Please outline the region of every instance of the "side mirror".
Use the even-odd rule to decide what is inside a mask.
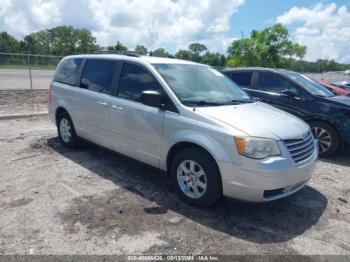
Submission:
[[[287,90],[283,90],[282,93],[283,95],[290,99],[292,99],[298,97],[297,93],[295,91]]]
[[[140,98],[140,102],[144,104],[149,106],[161,108],[164,106],[163,101],[163,97],[158,91],[150,90],[146,90],[142,92]]]

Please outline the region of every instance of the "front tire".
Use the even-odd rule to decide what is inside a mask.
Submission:
[[[332,126],[327,123],[323,122],[312,122],[310,125],[313,134],[316,140],[317,139],[318,139],[319,151],[319,156],[322,157],[329,157],[335,154],[339,147],[340,140],[339,136],[337,132]]]
[[[76,148],[78,144],[78,138],[72,121],[68,113],[65,112],[58,115],[57,124],[57,126],[59,138],[62,144],[67,147],[72,148]]]
[[[212,205],[222,198],[222,185],[220,173],[214,159],[205,151],[199,148],[189,148],[181,151],[177,154],[172,162],[170,172],[172,183],[177,193],[182,200],[191,205],[198,207],[207,207]]]

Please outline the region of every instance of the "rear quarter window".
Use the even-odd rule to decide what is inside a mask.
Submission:
[[[55,81],[71,85],[75,85],[75,86],[79,85],[79,79],[80,67],[82,63],[83,59],[79,58],[75,58],[77,59],[66,59],[62,61],[57,69],[55,74],[54,81]]]

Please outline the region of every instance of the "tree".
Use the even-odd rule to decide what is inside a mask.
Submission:
[[[167,52],[166,52],[164,48],[159,48],[155,50],[150,53],[151,56],[162,57],[173,57],[172,55]]]
[[[278,67],[282,67],[286,57],[290,59],[296,57],[302,59],[305,55],[306,51],[306,47],[292,42],[289,37],[289,33],[287,28],[280,24],[276,24],[261,31],[253,30],[251,33],[250,38],[243,38],[232,42],[228,49],[229,58],[228,65],[233,66],[255,66]]]
[[[175,58],[180,59],[187,60],[191,60],[192,56],[192,53],[190,51],[186,50],[180,50],[175,54]]]
[[[117,44],[114,46],[114,50],[119,51],[128,51],[128,48],[121,43],[122,42],[117,41]]]
[[[145,46],[141,45],[137,45],[135,49],[135,51],[141,54],[147,54],[147,48]]]
[[[207,64],[213,66],[225,66],[226,63],[226,59],[225,55],[218,53],[212,53],[208,51],[201,57],[201,62],[205,64]]]
[[[57,27],[32,33],[24,37],[23,42],[21,42],[21,47],[22,51],[34,54],[43,54],[62,55],[66,55],[78,53],[90,53],[98,51],[100,49],[96,42],[96,38],[92,35],[90,31],[86,29],[75,29],[70,26],[59,26]]]
[[[193,43],[191,44],[190,44],[188,49],[192,52],[198,55],[202,54],[203,52],[208,50],[206,46],[203,44],[197,43]]]
[[[19,52],[19,48],[20,46],[18,41],[14,37],[10,35],[6,32],[2,32],[1,34],[0,32],[0,52],[14,53]]]
[[[88,29],[76,29],[75,32],[77,37],[77,41],[76,44],[77,44],[76,48],[76,52],[81,53],[93,53],[101,49],[100,48],[97,44],[96,41],[96,39]]]

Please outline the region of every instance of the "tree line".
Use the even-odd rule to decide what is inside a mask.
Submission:
[[[178,50],[175,54],[171,54],[161,47],[154,50],[148,50],[146,46],[139,44],[132,50],[142,54],[147,54],[152,56],[176,58],[193,61],[219,67],[229,66],[232,67],[255,66],[290,69],[295,71],[304,72],[314,72],[341,71],[350,69],[350,65],[337,63],[333,60],[326,60],[322,59],[312,62],[303,60],[307,50],[305,46],[292,42],[287,28],[280,24],[277,24],[259,31],[254,29],[248,37],[244,37],[232,41],[227,50],[227,54],[223,54],[216,52],[210,52],[207,46],[201,43],[191,43],[187,49]],[[89,53],[121,51],[128,51],[127,47],[119,41],[116,41],[115,45],[104,47],[97,44],[97,40],[88,29],[77,29],[70,26],[60,26],[49,29],[43,30],[29,34],[18,40],[6,32],[0,33],[0,52],[9,53],[24,53],[42,55],[53,55],[62,56],[83,53]],[[47,61],[47,59],[38,59],[39,63],[43,61]],[[2,57],[0,63],[6,63]]]

